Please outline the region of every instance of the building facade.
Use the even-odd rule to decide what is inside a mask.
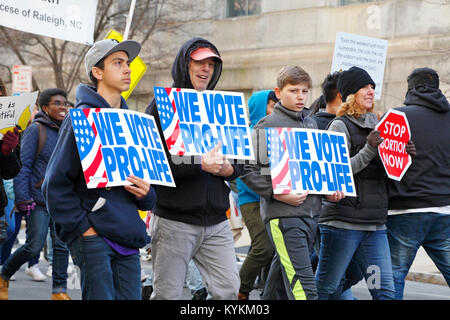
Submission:
[[[450,94],[450,68],[448,59],[450,50],[450,0],[388,0],[384,1],[354,0],[203,0],[195,2],[191,12],[187,13],[192,19],[185,27],[184,34],[164,38],[163,34],[155,35],[162,44],[166,43],[173,47],[172,54],[164,56],[166,68],[153,68],[150,60],[149,70],[139,84],[130,100],[130,104],[136,109],[143,111],[153,94],[153,86],[171,86],[170,66],[180,45],[190,37],[200,35],[213,42],[221,52],[224,62],[223,74],[216,89],[244,92],[247,100],[253,91],[274,88],[276,84],[276,74],[281,67],[288,64],[301,65],[313,78],[313,88],[310,95],[310,103],[320,95],[320,85],[326,75],[331,69],[335,41],[337,32],[344,32],[388,40],[388,48],[382,94],[376,105],[377,111],[384,111],[402,104],[406,90],[406,77],[414,68],[427,66],[436,69],[441,77],[441,86],[446,95]],[[195,11],[202,12],[196,17]]]

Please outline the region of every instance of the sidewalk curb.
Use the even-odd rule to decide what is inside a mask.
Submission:
[[[446,283],[445,279],[442,274],[437,272],[435,273],[428,272],[424,272],[410,271],[407,276],[406,280],[418,282],[447,286],[447,281]],[[236,253],[236,256],[241,260],[237,263],[242,263],[245,259],[247,255],[248,254],[240,253]]]
[[[406,278],[406,280],[434,284],[447,286],[447,283],[444,278],[442,274],[438,273],[422,272],[409,272]]]

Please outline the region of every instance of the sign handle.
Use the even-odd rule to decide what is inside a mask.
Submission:
[[[130,7],[130,10],[127,19],[126,26],[124,34],[123,41],[127,40],[128,39],[129,29],[130,31],[131,22],[133,18],[136,1],[137,0],[132,0]]]

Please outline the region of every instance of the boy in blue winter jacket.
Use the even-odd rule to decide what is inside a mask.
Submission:
[[[49,163],[42,189],[50,212],[59,230],[59,236],[67,243],[75,264],[81,269],[82,299],[134,299],[139,300],[141,295],[139,249],[149,243],[145,224],[140,217],[137,210],[151,210],[155,203],[156,195],[148,182],[131,175],[127,179],[132,185],[107,188],[87,189],[79,157],[70,116],[66,118],[61,126],[59,139]],[[114,108],[129,109],[120,93],[129,89],[131,71],[128,64],[138,55],[141,47],[137,41],[124,41],[120,43],[114,40],[106,39],[95,43],[86,54],[85,59],[86,72],[96,87],[80,84],[76,93],[76,108]]]

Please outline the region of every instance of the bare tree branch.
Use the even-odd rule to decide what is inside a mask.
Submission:
[[[44,66],[48,64],[52,71],[54,85],[70,92],[79,81],[85,77],[81,67],[86,53],[89,47],[82,44],[50,38],[0,27],[0,46],[7,49],[16,56],[20,64]],[[161,61],[168,53],[163,51],[168,49],[158,45],[158,40],[154,39],[155,34],[163,32],[169,34],[183,32],[183,27],[188,21],[182,13],[192,9],[191,1],[167,0],[137,0],[134,17],[131,24],[129,38],[139,41],[143,45],[149,41],[154,49],[150,53],[152,64],[161,65]],[[94,33],[94,41],[98,41],[108,30],[113,28],[119,31],[124,29],[127,15],[129,11],[128,3],[115,0],[98,0]],[[35,90],[40,90],[36,78],[40,75],[33,75],[33,86]]]

